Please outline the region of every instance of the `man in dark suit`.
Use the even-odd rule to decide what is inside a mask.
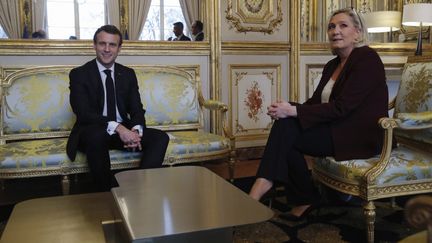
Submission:
[[[122,41],[121,33],[115,26],[106,25],[101,27],[95,32],[93,40],[96,53],[96,58],[79,67],[72,69],[69,75],[70,81],[70,103],[73,111],[76,115],[76,121],[69,137],[67,148],[67,153],[72,162],[75,158],[78,149],[87,155],[87,160],[92,174],[100,191],[107,191],[112,187],[111,180],[109,149],[126,149],[132,151],[142,151],[140,168],[153,168],[160,167],[164,158],[169,139],[165,132],[155,129],[147,128],[145,122],[144,111],[140,97],[138,83],[134,70],[114,62],[121,49]]]
[[[191,41],[191,39],[183,34],[184,26],[182,22],[177,22],[173,24],[173,33],[174,33],[176,37],[172,38],[171,36],[168,40],[169,41]]]
[[[203,41],[204,39],[203,27],[203,23],[201,21],[197,20],[192,24],[191,28],[192,36],[194,41]]]

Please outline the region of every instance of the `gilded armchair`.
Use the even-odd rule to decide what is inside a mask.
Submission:
[[[385,130],[384,139],[384,146],[380,155],[372,158],[357,160],[337,161],[330,157],[317,159],[313,167],[313,175],[316,180],[338,191],[359,197],[365,201],[364,210],[367,226],[367,236],[368,242],[374,242],[374,234],[375,210],[374,200],[393,197],[431,192],[432,188],[432,85],[432,57],[409,57],[407,63],[405,64],[398,93],[394,101],[390,103],[389,108],[394,108],[394,118],[380,118],[379,125]],[[398,143],[397,148],[392,148],[394,134]]]
[[[422,196],[417,196],[409,200],[405,207],[405,217],[409,224],[415,228],[423,230],[413,235],[406,237],[398,243],[414,243],[423,242],[432,243],[432,196]]]

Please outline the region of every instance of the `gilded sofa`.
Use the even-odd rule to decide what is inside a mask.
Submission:
[[[1,101],[0,130],[0,181],[4,182],[4,179],[34,177],[57,175],[62,175],[63,194],[67,194],[69,189],[69,175],[87,172],[88,168],[84,153],[78,153],[76,160],[72,162],[68,159],[65,150],[68,135],[75,121],[75,117],[69,105],[69,71],[74,67],[70,66],[43,66],[18,70],[1,70]],[[143,104],[146,111],[147,125],[167,131],[170,136],[170,141],[163,164],[169,166],[185,163],[191,163],[218,160],[224,160],[229,162],[230,176],[233,176],[234,160],[233,139],[229,136],[225,125],[227,106],[221,102],[204,99],[201,93],[199,70],[197,66],[176,66],[130,66],[135,69],[139,84]],[[139,153],[110,150],[111,166],[112,170],[138,167],[139,161]],[[220,112],[223,135],[219,135],[203,131],[203,107]]]
[[[317,159],[313,167],[313,175],[316,180],[338,191],[359,197],[364,200],[364,212],[366,219],[368,243],[374,241],[375,206],[373,201],[377,199],[432,192],[432,57],[409,57],[403,71],[402,78],[396,98],[391,104],[389,108],[394,107],[394,118],[380,118],[379,125],[385,130],[384,145],[381,154],[373,158],[355,160],[337,161],[331,157]],[[396,135],[397,147],[392,149],[393,135]]]

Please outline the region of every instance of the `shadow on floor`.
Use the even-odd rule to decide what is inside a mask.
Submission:
[[[235,228],[234,243],[281,242],[288,242],[292,243],[303,242],[331,243],[344,242],[362,243],[367,242],[366,225],[360,200],[355,198],[353,200],[346,202],[342,200],[339,194],[329,190],[324,193],[323,204],[319,209],[314,211],[307,219],[300,222],[291,222],[284,219],[283,214],[290,210],[291,205],[286,204],[286,195],[282,188],[278,188],[273,194],[273,198],[268,198],[262,201],[268,206],[271,201],[271,206],[276,215],[269,221],[252,225],[240,226]],[[395,208],[391,207],[390,200],[380,200],[376,202],[375,242],[397,242],[410,235],[417,233],[419,231],[409,226],[405,220],[402,209],[407,198],[401,198]],[[243,190],[248,191],[251,184],[249,180],[238,181],[236,185]]]

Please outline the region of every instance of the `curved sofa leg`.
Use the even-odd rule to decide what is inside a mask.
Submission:
[[[374,205],[373,201],[368,201],[366,205],[364,207],[364,214],[366,218],[367,228],[367,235],[368,243],[373,243],[374,241],[374,226],[376,215],[375,209],[376,209],[375,205]]]
[[[68,175],[63,175],[62,178],[62,191],[63,195],[69,195],[70,191],[70,176]]]

